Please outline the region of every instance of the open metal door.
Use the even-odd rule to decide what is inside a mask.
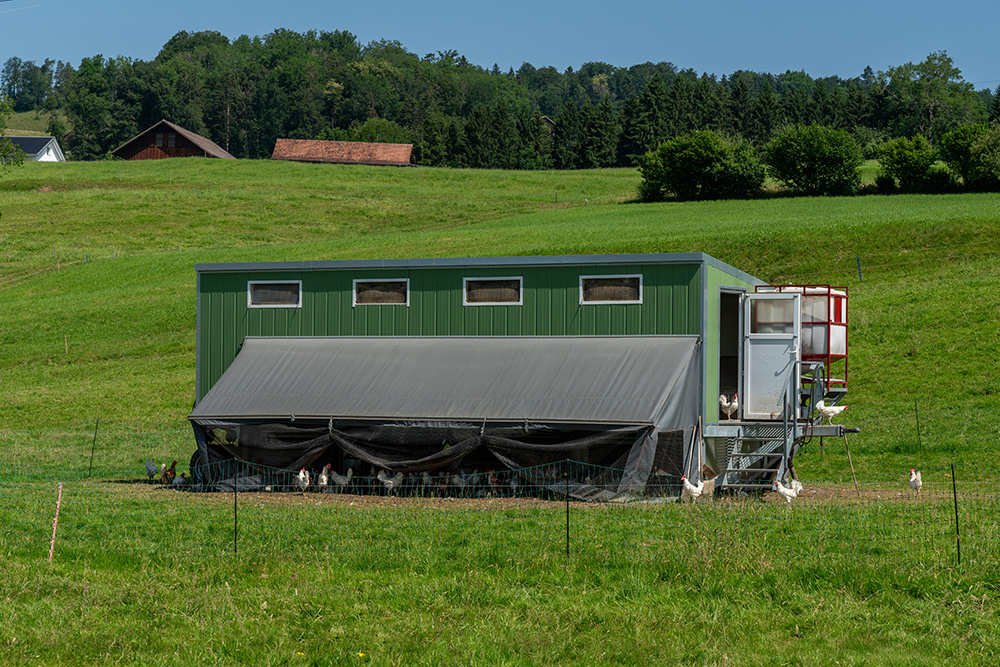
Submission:
[[[794,405],[799,380],[800,332],[801,326],[800,293],[755,293],[747,295],[744,301],[743,385],[741,400],[744,420],[782,420],[788,405]]]

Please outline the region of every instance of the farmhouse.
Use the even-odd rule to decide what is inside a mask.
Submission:
[[[220,146],[208,139],[165,120],[162,120],[111,151],[112,155],[128,160],[144,160],[180,157],[210,157],[226,159],[237,159]]]
[[[24,160],[44,162],[62,162],[67,160],[56,138],[51,136],[9,136],[8,139],[18,148],[26,154]]]
[[[198,264],[196,404],[190,416],[198,446],[194,460],[208,464],[234,457],[248,463],[294,469],[348,458],[408,475],[459,465],[515,469],[569,459],[620,471],[615,494],[640,493],[655,476],[709,478],[726,487],[759,486],[787,473],[798,443],[807,435],[843,435],[842,426],[818,426],[810,416],[818,399],[836,403],[846,391],[846,289],[825,286],[769,287],[758,279],[703,253],[209,264]],[[720,411],[719,395],[739,394],[740,408],[730,417]],[[832,380],[831,366],[844,376]]]
[[[277,140],[272,156],[273,160],[390,166],[411,166],[412,144],[403,144],[314,140],[281,139]]]

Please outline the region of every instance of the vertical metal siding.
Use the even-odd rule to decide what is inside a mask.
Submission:
[[[474,336],[623,335],[698,335],[701,331],[699,264],[588,265],[487,268],[439,268],[230,272],[200,273],[199,400],[229,366],[245,336],[353,336],[458,335]],[[643,303],[580,305],[580,275],[642,274]],[[522,276],[522,306],[463,306],[464,277],[509,277]],[[248,280],[302,280],[302,308],[247,308],[246,289]],[[354,279],[409,278],[410,305],[382,305],[352,306]]]

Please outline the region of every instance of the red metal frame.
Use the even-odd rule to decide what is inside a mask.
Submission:
[[[756,286],[756,292],[799,292],[805,297],[825,299],[824,317],[807,321],[803,316],[802,326],[804,339],[806,328],[814,329],[819,328],[823,330],[824,351],[805,353],[806,345],[803,345],[802,361],[819,361],[824,362],[830,385],[846,387],[848,374],[849,330],[849,292],[847,287],[834,287],[829,285],[809,284],[779,285]],[[843,329],[843,353],[833,351],[833,333],[839,329]],[[843,378],[833,378],[833,364],[837,362],[839,371],[839,361],[843,359]],[[805,301],[803,301],[803,312],[805,309]]]

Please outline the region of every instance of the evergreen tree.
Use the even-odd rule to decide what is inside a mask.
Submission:
[[[634,164],[647,152],[653,149],[669,137],[668,119],[666,114],[667,90],[663,80],[659,75],[655,75],[635,104],[626,108],[625,112],[631,114],[625,126],[628,134],[624,136],[626,154],[630,162]]]
[[[725,87],[715,80],[714,76],[702,75],[695,85],[693,98],[694,110],[694,118],[693,129],[706,129],[720,131],[731,126],[728,112],[729,100]]]
[[[752,92],[747,77],[743,73],[735,79],[730,92],[729,107],[730,129],[736,136],[745,137],[749,134],[753,105]]]
[[[851,82],[848,87],[844,111],[845,119],[844,123],[845,127],[851,128],[861,126],[866,127],[870,127],[871,106],[869,98],[861,87],[857,83]]]
[[[589,122],[584,124],[584,147],[583,164],[588,167],[597,168],[610,167],[616,165],[616,158],[618,138],[618,125],[615,111],[609,97],[605,96],[596,107],[592,107]]]
[[[539,109],[530,110],[526,105],[518,113],[518,121],[521,149],[518,157],[517,168],[534,170],[551,168],[553,163],[551,134],[547,125],[543,120]]]
[[[695,129],[696,122],[694,110],[694,86],[689,78],[685,75],[678,75],[674,80],[667,92],[665,99],[664,113],[667,119],[666,130],[669,136],[673,137],[685,134]]]
[[[765,80],[753,104],[748,135],[750,140],[757,144],[765,144],[781,124],[781,109],[770,82]]]
[[[554,164],[557,169],[575,169],[583,166],[580,157],[583,147],[583,132],[580,113],[575,104],[567,101],[564,106],[556,124],[553,140],[553,150]]]
[[[815,111],[812,97],[802,87],[791,87],[780,96],[780,103],[782,111],[782,116],[788,123],[795,124],[809,124],[815,120]]]

